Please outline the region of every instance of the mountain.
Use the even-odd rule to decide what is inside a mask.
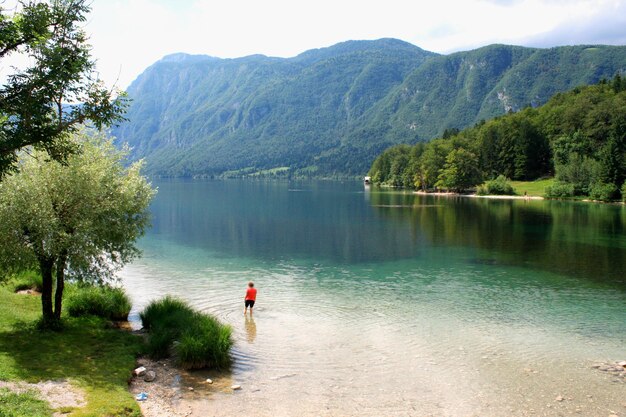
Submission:
[[[449,128],[462,128],[499,114],[545,103],[553,94],[613,76],[617,72],[626,70],[626,47],[596,46],[572,46],[542,49],[497,45],[442,56],[396,39],[381,39],[374,41],[348,41],[326,48],[311,50],[292,58],[274,58],[258,55],[234,59],[221,59],[207,56],[180,54],[169,55],[152,65],[131,84],[127,91],[133,100],[127,115],[130,121],[115,129],[112,134],[133,147],[132,158],[146,158],[148,173],[165,176],[239,175],[263,172],[289,172],[304,175],[354,175],[366,172],[375,156],[390,145],[430,140]]]

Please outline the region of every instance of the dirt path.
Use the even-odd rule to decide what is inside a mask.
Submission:
[[[66,380],[61,380],[57,381],[43,381],[35,384],[22,382],[14,382],[0,381],[0,388],[7,388],[13,392],[22,393],[32,391],[38,392],[43,400],[47,401],[52,409],[73,408],[79,408],[86,405],[85,396],[84,392],[71,384]],[[54,413],[55,417],[65,415],[61,413]]]

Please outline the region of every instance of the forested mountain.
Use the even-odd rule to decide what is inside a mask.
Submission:
[[[225,174],[241,175],[264,171],[306,175],[356,175],[366,171],[377,154],[390,145],[430,140],[449,128],[462,128],[494,116],[545,103],[554,93],[607,78],[626,69],[626,47],[580,46],[539,49],[499,45],[443,56],[428,52],[400,40],[383,39],[375,41],[349,41],[325,48],[308,51],[292,58],[272,58],[258,55],[235,59],[226,59],[178,54],[168,56],[149,67],[127,90],[133,101],[127,116],[131,120],[112,132],[133,147],[133,158],[147,158],[149,173],[168,176],[216,175]]]
[[[546,189],[547,197],[590,197],[597,200],[609,201],[626,198],[626,79],[617,74],[611,81],[602,80],[598,85],[575,88],[567,93],[558,93],[545,104],[537,108],[528,107],[518,112],[507,114],[462,130],[447,130],[443,137],[424,143],[396,145],[386,150],[375,160],[369,173],[374,183],[427,190],[435,188],[458,191],[474,188],[487,179],[485,193],[511,193],[512,189],[506,190],[508,179],[530,180],[555,176],[555,183]]]

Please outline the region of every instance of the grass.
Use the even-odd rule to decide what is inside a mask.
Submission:
[[[33,392],[19,393],[15,393],[5,388],[0,390],[0,417],[30,417],[30,416],[45,417],[52,416],[52,411],[46,402],[39,398],[38,394]]]
[[[126,320],[131,309],[131,301],[122,288],[87,286],[82,286],[70,291],[66,305],[69,315],[73,317],[78,317],[88,315],[92,315],[111,320],[121,321]]]
[[[42,280],[41,275],[33,271],[27,271],[15,275],[8,283],[13,287],[14,291],[29,290],[27,289],[35,290],[41,292],[42,288]]]
[[[186,369],[197,369],[209,367],[216,368],[225,368],[230,365],[230,349],[232,345],[232,329],[228,326],[222,324],[213,316],[195,311],[186,302],[173,297],[167,296],[161,299],[150,303],[140,315],[144,326],[149,332],[147,351],[153,358],[160,358],[173,355],[178,365]]]
[[[75,318],[64,316],[64,330],[60,332],[43,332],[36,330],[35,325],[41,314],[40,297],[14,294],[12,286],[2,285],[0,289],[0,380],[35,382],[46,380],[66,379],[85,392],[87,403],[85,407],[73,409],[68,416],[75,417],[107,416],[112,417],[141,417],[140,410],[127,388],[127,381],[135,364],[135,358],[141,350],[141,341],[136,336],[108,327],[105,320],[92,316]],[[27,404],[31,402],[32,397],[13,397],[12,401]],[[25,412],[24,417],[46,416],[43,412]]]
[[[543,197],[545,193],[545,188],[552,185],[554,181],[553,177],[548,179],[542,179],[534,181],[511,181],[511,184],[515,190],[518,195],[523,195],[526,191],[528,196],[536,196]]]

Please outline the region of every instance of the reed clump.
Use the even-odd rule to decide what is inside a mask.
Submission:
[[[231,364],[230,349],[233,345],[232,334],[232,328],[219,322],[216,318],[208,314],[196,311],[184,301],[174,297],[167,296],[161,299],[151,302],[140,314],[144,328],[148,331],[147,348],[147,353],[155,359],[173,356],[178,366],[187,369],[213,368],[222,369],[227,367]]]

